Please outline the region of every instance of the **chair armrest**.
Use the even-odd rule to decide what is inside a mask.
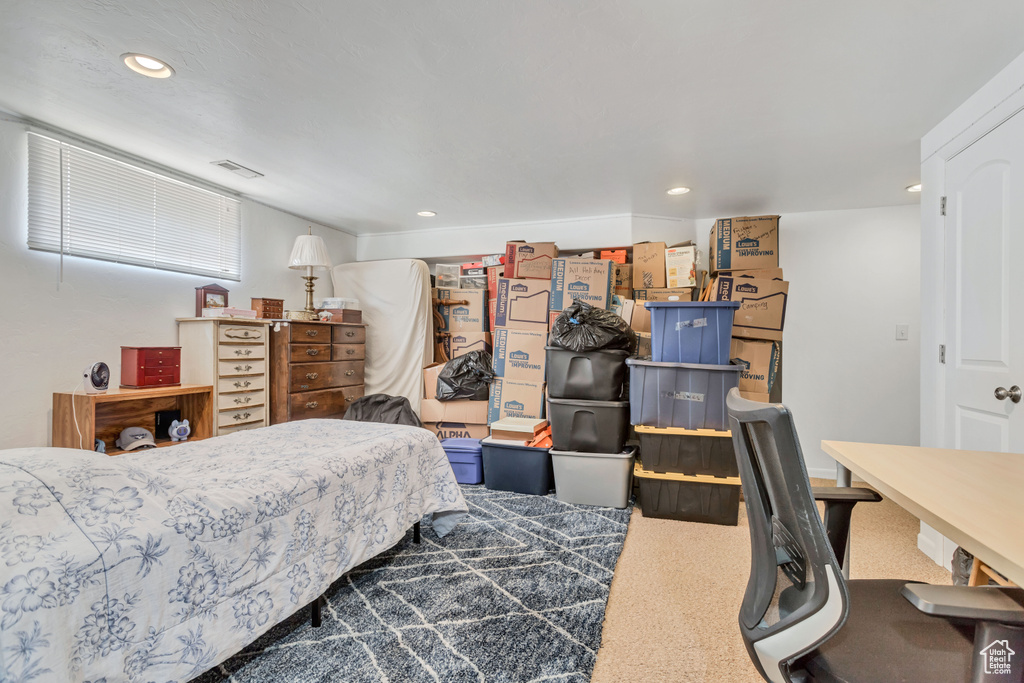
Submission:
[[[977,620],[1012,625],[1024,625],[1024,588],[948,586],[919,583],[906,583],[901,590],[902,595],[921,612],[938,617]]]
[[[872,489],[857,487],[812,487],[812,493],[815,500],[826,502],[834,501],[839,502],[878,502],[882,500],[882,496]]]

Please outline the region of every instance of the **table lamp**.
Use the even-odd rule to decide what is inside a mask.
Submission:
[[[289,311],[289,318],[301,320],[318,320],[313,303],[314,280],[318,278],[312,274],[314,270],[328,270],[332,265],[323,239],[319,236],[311,235],[311,226],[308,234],[298,236],[294,243],[289,262],[289,269],[306,269],[306,274],[302,276],[306,281],[306,305],[304,311]]]

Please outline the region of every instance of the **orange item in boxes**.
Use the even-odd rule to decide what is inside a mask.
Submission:
[[[600,260],[611,260],[616,263],[621,264],[626,264],[627,253],[625,249],[620,249],[618,250],[602,250],[600,253]]]

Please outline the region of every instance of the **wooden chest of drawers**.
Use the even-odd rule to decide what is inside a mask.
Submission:
[[[365,347],[365,326],[361,324],[313,322],[293,322],[271,333],[270,423],[274,424],[306,418],[341,418],[352,401],[363,395]]]
[[[250,319],[189,318],[178,320],[179,338],[183,382],[213,385],[213,419],[212,432],[214,436],[244,429],[266,426],[268,422],[269,350],[270,322]]]
[[[121,346],[121,387],[130,388],[139,388],[159,386],[176,386],[181,383],[180,372],[180,347],[129,347]]]

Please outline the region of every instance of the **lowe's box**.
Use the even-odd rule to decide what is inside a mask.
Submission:
[[[769,394],[773,387],[779,367],[780,357],[780,348],[778,342],[734,338],[731,340],[730,357],[731,363],[742,366],[738,387],[741,392],[750,392],[760,394]]]
[[[495,327],[544,331],[548,330],[548,315],[550,308],[551,280],[528,280],[500,278],[498,282],[498,292],[495,316]]]
[[[526,381],[543,382],[545,378],[546,355],[545,350],[547,336],[545,332],[538,331],[497,328],[494,333],[494,350],[492,356],[492,366],[496,375],[503,378]]]
[[[558,258],[553,261],[550,309],[560,311],[568,307],[575,301],[585,302],[596,308],[607,309],[610,305],[614,278],[615,262],[608,260],[598,260],[575,258]]]
[[[735,313],[732,334],[738,337],[781,341],[783,332],[788,296],[788,282],[780,279],[765,279],[748,277],[741,273],[719,274],[712,283],[710,301],[740,301],[740,307]]]
[[[435,332],[483,332],[487,330],[487,296],[486,289],[436,288],[434,298],[441,302],[437,307],[445,324]]]
[[[441,338],[446,355],[450,359],[478,350],[490,353],[492,346],[490,332],[454,332]]]
[[[777,268],[779,264],[778,248],[779,244],[778,233],[779,215],[767,215],[763,216],[718,219],[711,231],[710,240],[710,272]]]
[[[692,298],[692,288],[686,287],[679,288],[635,289],[633,298],[637,301],[653,301],[657,302],[680,301],[690,301]]]
[[[558,248],[553,242],[539,243],[529,243],[521,241],[509,241],[506,245],[506,257],[504,275],[510,278],[551,279],[552,260],[558,256]]]
[[[544,418],[544,382],[531,382],[500,378],[495,378],[490,387],[490,398],[487,419],[488,423],[493,423],[509,417]]]

